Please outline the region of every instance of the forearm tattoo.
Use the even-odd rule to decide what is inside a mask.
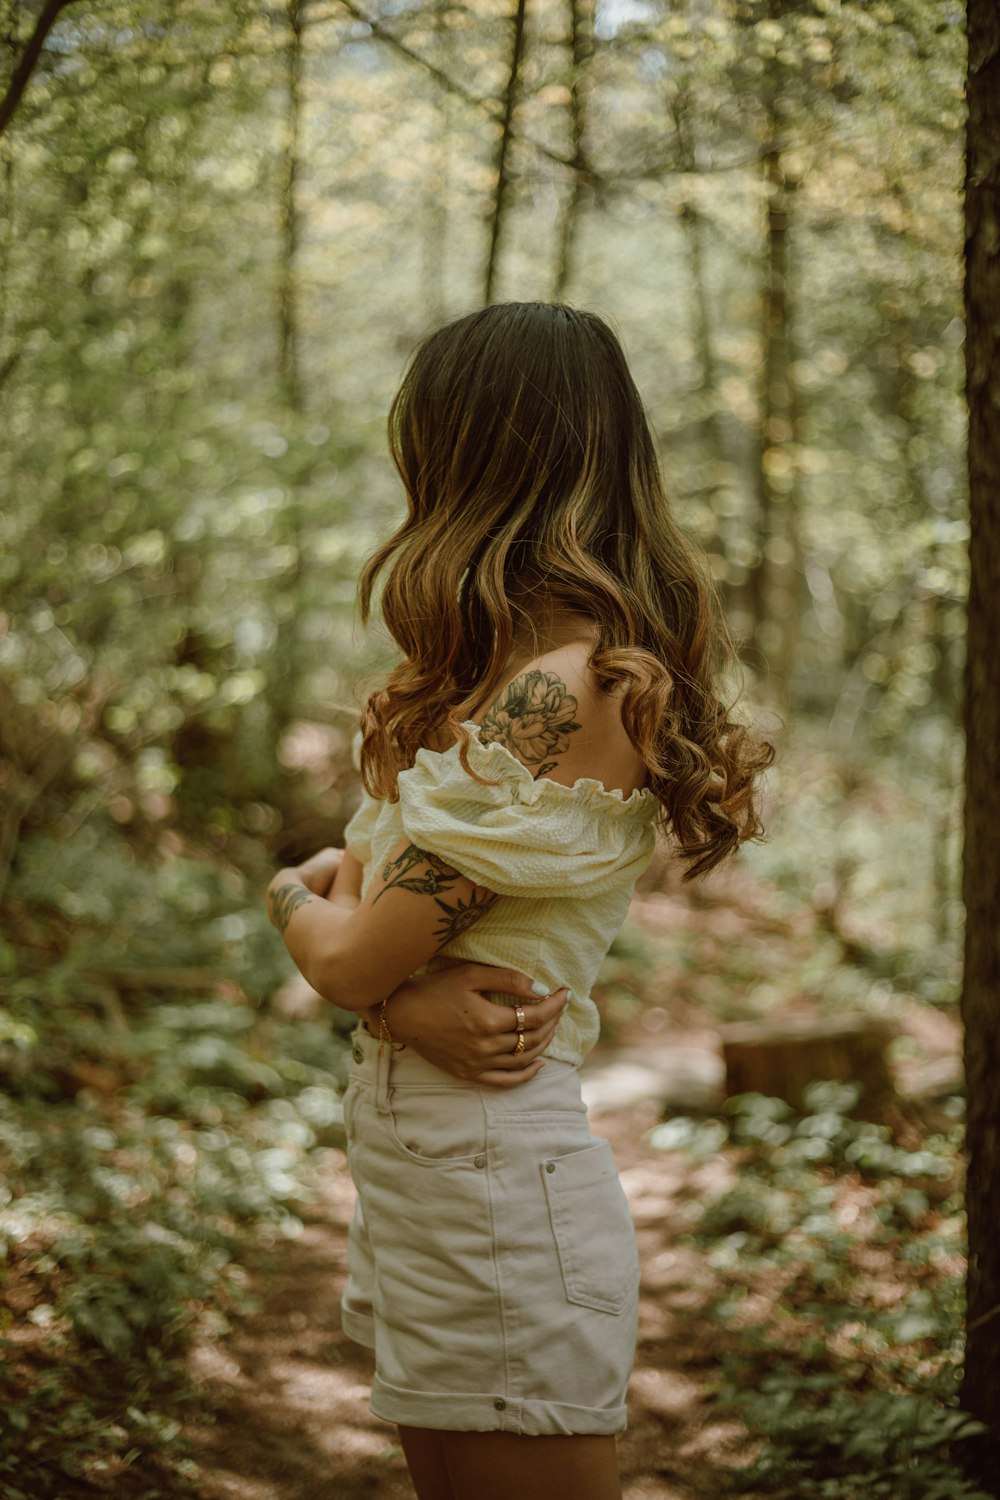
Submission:
[[[505,746],[532,771],[534,780],[556,768],[557,758],[568,749],[569,735],[582,727],[573,720],[578,702],[556,674],[532,668],[509,684],[480,721],[482,743],[499,743]]]
[[[280,933],[284,934],[293,913],[302,905],[313,899],[312,893],[300,884],[286,883],[268,892],[268,897],[271,921]]]
[[[481,896],[474,888],[467,902],[458,897],[453,905],[441,898],[441,893],[450,889],[461,877],[459,873],[435,855],[409,843],[400,855],[386,864],[382,872],[383,887],[373,899],[372,906],[389,890],[398,887],[420,894],[431,895],[444,916],[435,930],[439,949],[471,928],[500,899],[497,894],[485,890]],[[426,866],[422,873],[416,870],[421,864]]]

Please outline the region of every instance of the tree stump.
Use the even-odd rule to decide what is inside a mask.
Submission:
[[[721,1038],[728,1096],[751,1091],[782,1098],[798,1111],[803,1107],[806,1085],[817,1080],[855,1081],[862,1088],[855,1113],[870,1118],[878,1118],[896,1094],[885,1049],[897,1030],[890,1023],[863,1015],[834,1018],[794,1016],[756,1023],[738,1023],[723,1027]]]

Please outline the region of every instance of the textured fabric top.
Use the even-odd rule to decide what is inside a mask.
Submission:
[[[362,802],[344,830],[344,844],[364,867],[363,896],[374,873],[403,839],[442,859],[467,878],[502,897],[471,929],[452,940],[418,973],[426,973],[459,959],[515,968],[553,989],[566,985],[574,991],[574,1000],[566,1007],[547,1055],[578,1065],[598,1037],[599,1015],[589,993],[601,964],[626,915],[635,881],[646,867],[655,848],[654,819],[661,805],[652,790],[638,789],[626,797],[591,778],[578,778],[572,787],[531,773],[503,744],[482,744],[479,726],[470,720],[469,766],[500,785],[480,785],[461,766],[458,743],[443,752],[419,749],[413,767],[398,774],[399,802],[374,800],[362,789]],[[360,770],[360,730],[351,745],[354,765]],[[497,994],[494,998],[510,1005],[514,1000]]]

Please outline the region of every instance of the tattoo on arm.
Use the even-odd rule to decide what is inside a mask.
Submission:
[[[398,887],[420,894],[431,895],[445,916],[433,934],[439,939],[436,951],[471,928],[499,899],[499,895],[484,890],[480,896],[474,888],[467,902],[459,898],[454,905],[440,898],[440,893],[448,890],[460,877],[459,873],[435,855],[410,844],[397,858],[388,862],[382,872],[383,886],[372,902],[373,906],[388,890]],[[420,864],[427,866],[422,873],[413,873]]]
[[[435,902],[446,915],[435,931],[435,936],[439,937],[438,950],[449,942],[465,933],[481,919],[499,900],[499,894],[487,892],[480,898],[474,889],[468,901],[464,902],[459,898],[456,905],[452,906],[436,897]]]
[[[272,923],[280,933],[284,934],[293,913],[302,905],[314,899],[312,893],[300,884],[286,883],[269,892],[268,898]]]
[[[532,668],[509,684],[489,709],[481,722],[481,739],[484,744],[501,743],[532,771],[536,780],[556,767],[558,757],[568,749],[569,735],[582,727],[573,717],[579,705],[557,674]]]
[[[397,886],[417,893],[435,895],[439,891],[447,889],[459,877],[459,873],[436,856],[410,843],[405,850],[394,860],[388,862],[382,870],[383,887],[374,898],[372,906],[389,890]],[[426,864],[429,868],[422,874],[410,874],[419,864]]]

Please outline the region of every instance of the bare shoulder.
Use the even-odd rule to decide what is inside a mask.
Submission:
[[[601,691],[588,660],[590,647],[582,640],[554,649],[525,664],[498,692],[478,718],[484,742],[502,742],[537,778],[543,776],[570,785],[583,776],[599,780],[608,790],[619,789],[626,795],[645,782],[645,766],[622,726],[619,700]]]

